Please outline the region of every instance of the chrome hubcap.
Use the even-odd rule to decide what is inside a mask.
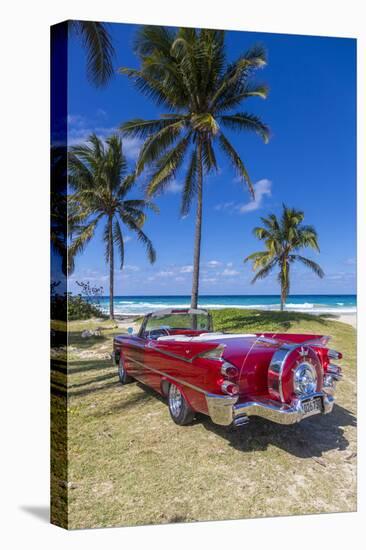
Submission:
[[[172,414],[174,417],[178,417],[180,413],[182,408],[183,398],[181,393],[177,387],[173,385],[171,385],[169,391],[169,404],[170,410]]]

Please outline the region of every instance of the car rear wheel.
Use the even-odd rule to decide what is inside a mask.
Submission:
[[[132,377],[127,374],[125,367],[124,358],[120,357],[118,365],[118,374],[120,382],[124,385],[131,382],[133,380]]]
[[[170,414],[174,422],[179,425],[185,425],[189,424],[193,421],[194,417],[194,412],[189,405],[181,392],[178,387],[173,384],[169,385],[168,398],[168,402]]]

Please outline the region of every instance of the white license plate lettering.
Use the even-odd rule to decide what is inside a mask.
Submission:
[[[320,413],[322,410],[321,398],[314,398],[314,399],[304,402],[302,405],[304,416],[310,416],[314,414]]]

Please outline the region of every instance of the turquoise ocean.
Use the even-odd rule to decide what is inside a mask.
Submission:
[[[349,314],[356,313],[356,295],[313,295],[289,295],[285,310],[318,314],[322,313],[339,314]],[[114,296],[115,313],[123,315],[142,314],[165,308],[177,307],[190,307],[190,296],[186,295],[156,296]],[[246,309],[279,310],[280,306],[280,295],[202,295],[199,300],[199,306],[204,308],[217,309],[232,307]],[[109,297],[101,297],[99,301],[99,306],[103,311],[108,312],[109,306]]]

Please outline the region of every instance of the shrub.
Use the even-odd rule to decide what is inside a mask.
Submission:
[[[87,301],[80,295],[74,296],[69,292],[67,305],[68,319],[71,320],[81,320],[88,319],[92,317],[99,317],[106,318],[107,316],[95,305]]]

